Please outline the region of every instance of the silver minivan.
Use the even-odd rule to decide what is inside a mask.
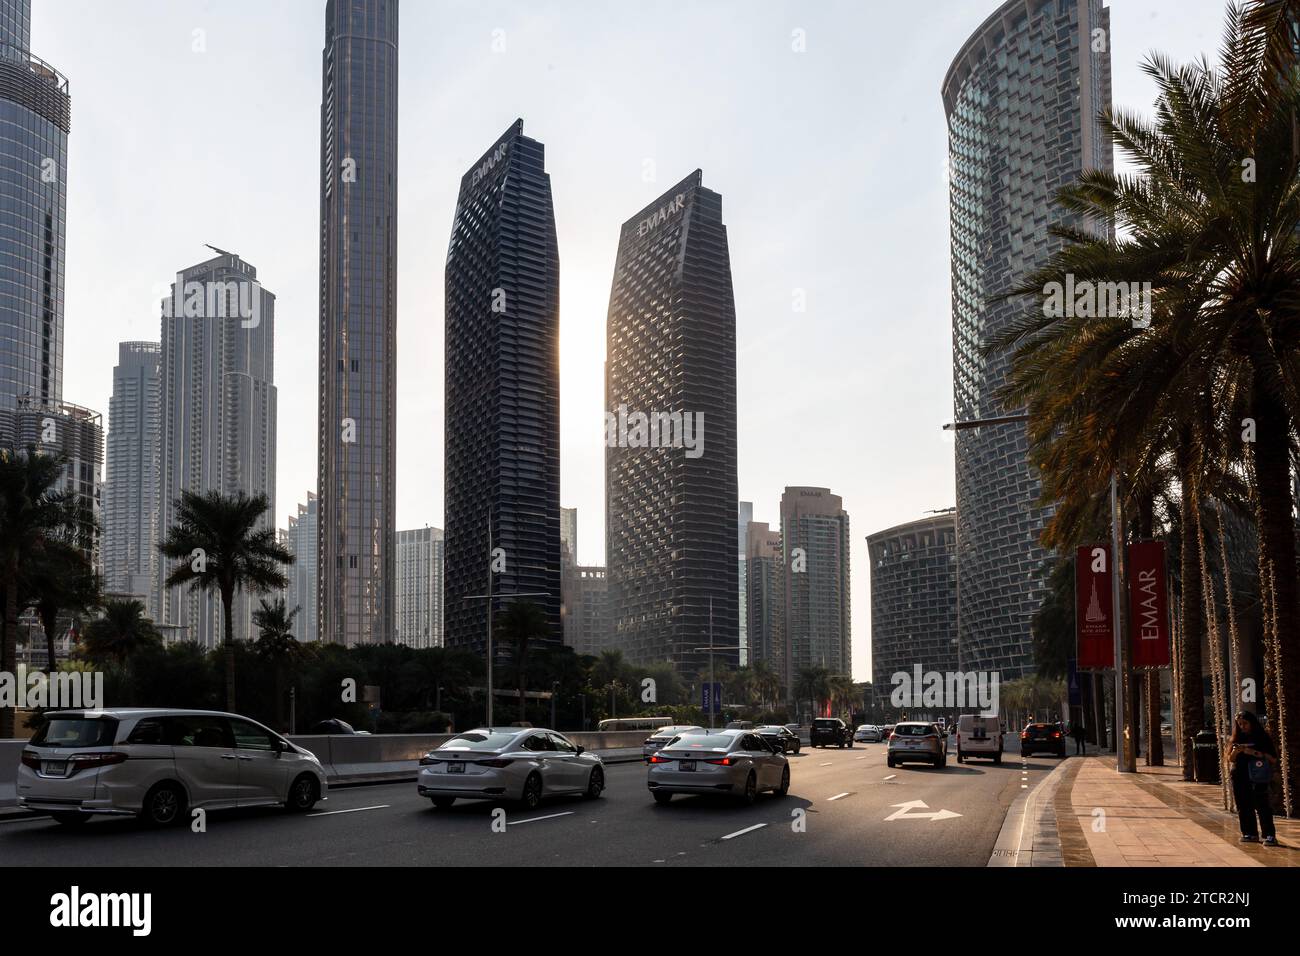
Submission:
[[[51,712],[23,751],[16,781],[19,806],[48,813],[61,824],[81,824],[97,814],[137,817],[150,825],[162,826],[180,822],[189,810],[281,805],[296,811],[307,811],[326,796],[326,775],[316,756],[260,724],[242,716],[215,711],[132,709]]]

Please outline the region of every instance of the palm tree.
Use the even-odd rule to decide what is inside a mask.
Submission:
[[[829,672],[825,667],[815,666],[808,666],[799,669],[795,682],[795,692],[801,699],[806,698],[810,704],[810,713],[813,718],[818,717],[819,703],[828,699],[830,693]]]
[[[283,715],[284,694],[283,689],[285,669],[289,665],[303,658],[306,646],[293,636],[293,621],[302,608],[287,609],[283,597],[270,602],[263,598],[259,600],[259,607],[253,612],[252,619],[260,633],[254,647],[256,652],[270,662],[275,673],[276,716],[282,727],[286,724]]]
[[[21,609],[23,584],[21,573],[34,554],[48,541],[76,529],[70,526],[69,495],[55,490],[62,476],[63,459],[38,453],[33,446],[23,452],[0,451],[0,591],[3,595],[3,634],[0,640],[0,671],[16,672],[18,620]],[[14,737],[14,714],[11,708],[0,709],[0,738]]]
[[[766,661],[759,660],[750,667],[753,688],[764,708],[773,707],[781,695],[782,685],[779,677]]]
[[[847,713],[851,716],[857,706],[861,704],[861,697],[851,675],[832,675],[829,679],[828,694],[833,710],[840,713]]]
[[[109,599],[103,604],[104,616],[89,623],[82,637],[83,650],[87,657],[97,661],[113,660],[123,667],[129,658],[145,648],[162,646],[162,636],[146,614],[144,605],[139,601],[131,599]]]
[[[496,617],[495,624],[499,639],[513,645],[515,652],[514,666],[519,697],[519,722],[526,722],[526,699],[525,695],[527,673],[526,669],[528,648],[532,639],[545,637],[548,629],[545,614],[539,606],[530,601],[513,601]]]
[[[288,582],[280,567],[293,563],[294,555],[277,542],[274,529],[265,525],[263,520],[270,505],[264,495],[248,496],[242,491],[231,497],[214,490],[201,494],[184,490],[176,503],[177,519],[158,548],[166,558],[180,562],[172,568],[164,581],[169,588],[189,583],[192,589],[218,592],[222,601],[226,666],[226,702],[228,711],[235,711],[235,661],[232,609],[235,594],[241,589],[256,593],[264,593],[286,587]]]
[[[56,670],[56,640],[60,615],[67,614],[76,615],[97,607],[101,599],[99,578],[94,572],[83,550],[57,538],[42,541],[25,567],[23,575],[27,605],[34,607],[41,622],[47,646],[47,671]]]

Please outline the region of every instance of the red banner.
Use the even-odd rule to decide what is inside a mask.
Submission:
[[[1128,548],[1129,609],[1131,661],[1133,667],[1164,667],[1170,664],[1170,650],[1167,583],[1164,542],[1152,542],[1131,543]]]
[[[1114,645],[1111,552],[1109,545],[1099,544],[1078,547],[1076,558],[1076,634],[1078,670],[1114,668]]]

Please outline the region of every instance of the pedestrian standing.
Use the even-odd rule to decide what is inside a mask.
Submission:
[[[1076,755],[1086,755],[1086,748],[1085,744],[1086,732],[1083,724],[1079,722],[1074,722],[1071,727],[1071,734],[1075,741],[1076,745]]]
[[[1236,714],[1228,755],[1233,792],[1238,811],[1242,843],[1248,843],[1260,841],[1269,847],[1277,845],[1269,791],[1274,765],[1277,761],[1277,751],[1272,739],[1254,713],[1243,711]]]

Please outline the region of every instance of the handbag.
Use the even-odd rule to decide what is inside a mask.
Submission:
[[[1272,774],[1272,765],[1265,757],[1251,756],[1247,760],[1248,775],[1249,781],[1253,784],[1267,784],[1271,782]]]

